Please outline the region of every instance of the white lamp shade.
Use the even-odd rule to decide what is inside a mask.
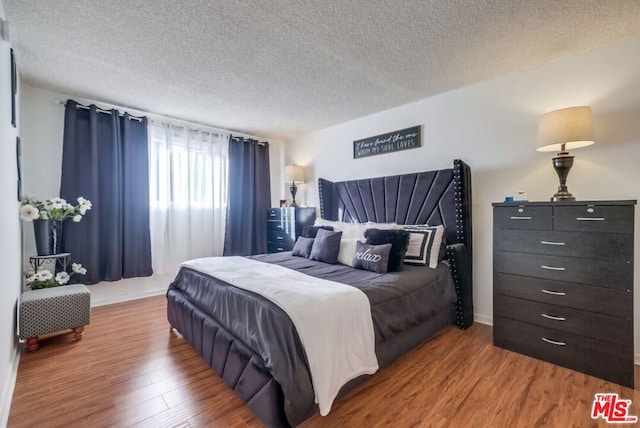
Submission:
[[[537,151],[562,151],[562,144],[565,144],[564,150],[570,150],[590,145],[595,143],[591,112],[591,108],[587,106],[578,106],[553,111],[545,114],[539,118],[538,128]]]
[[[304,182],[304,168],[301,166],[295,165],[285,166],[285,176],[286,182],[296,182],[300,183]]]

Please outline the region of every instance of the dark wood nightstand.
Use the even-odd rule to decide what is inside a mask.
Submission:
[[[502,347],[633,388],[634,379],[633,272],[634,244],[634,201],[574,201],[570,202],[494,203],[493,285],[494,345]]]
[[[271,208],[267,210],[267,249],[269,253],[291,251],[298,236],[300,236],[304,227],[309,226],[314,224],[316,216],[316,211],[315,207],[291,207],[287,208]]]

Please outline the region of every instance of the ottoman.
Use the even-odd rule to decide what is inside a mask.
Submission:
[[[26,341],[27,351],[33,351],[39,349],[38,336],[71,328],[75,334],[75,341],[81,340],[84,333],[84,327],[90,323],[90,293],[85,285],[68,285],[63,286],[27,291],[21,295],[19,310],[19,337]]]

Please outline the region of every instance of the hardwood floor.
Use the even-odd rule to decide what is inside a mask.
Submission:
[[[141,300],[94,308],[91,325],[87,327],[83,341],[73,343],[71,333],[42,340],[40,350],[22,355],[9,421],[9,427],[211,427],[250,427],[262,425],[249,410],[178,334],[170,332],[165,313],[166,305],[164,295]],[[640,415],[640,392],[491,346],[491,327],[475,324],[470,330],[462,331],[452,327],[437,337],[401,358],[335,403],[330,414],[325,417],[316,416],[305,422],[304,427],[420,426],[429,427],[571,427],[606,426],[603,420],[593,421],[589,416],[595,392],[616,392],[623,398],[632,400],[631,415]]]

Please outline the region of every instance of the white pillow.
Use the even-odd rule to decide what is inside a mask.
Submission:
[[[342,239],[361,239],[364,243],[364,231],[371,226],[365,224],[359,223],[352,223],[336,221],[331,221],[323,219],[316,219],[314,225],[319,226],[329,226],[333,227],[334,231],[342,231]]]
[[[352,266],[356,251],[358,239],[341,239],[339,251],[338,256],[338,263],[349,266]]]
[[[404,261],[406,264],[428,266],[431,268],[436,268],[438,264],[439,254],[445,228],[441,225],[437,226],[415,225],[405,225],[404,230],[408,231],[410,235],[409,244]]]

